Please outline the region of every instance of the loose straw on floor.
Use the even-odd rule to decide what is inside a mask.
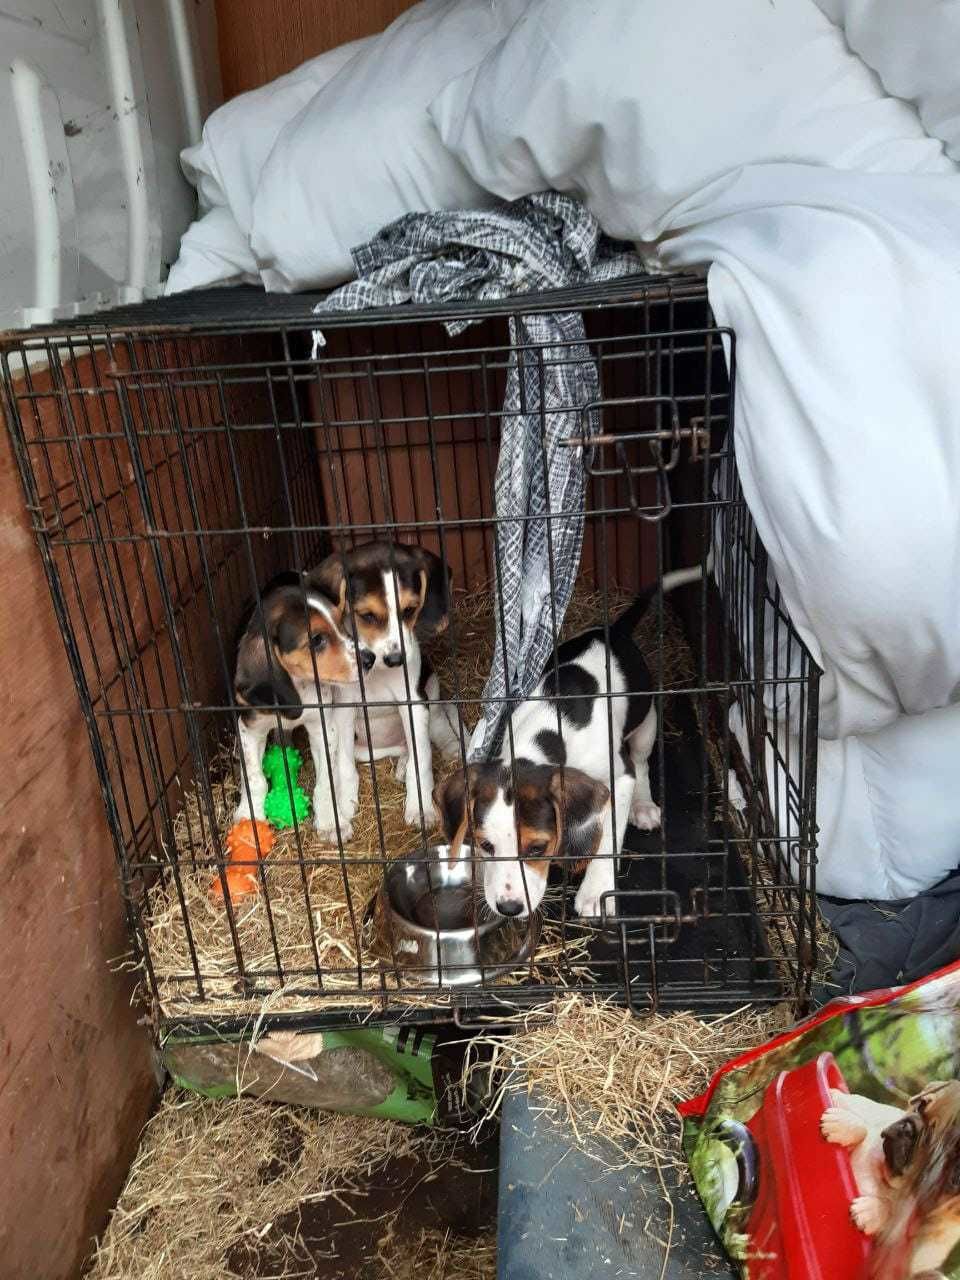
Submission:
[[[280,1276],[314,1275],[314,1268],[302,1272],[305,1254],[295,1226],[297,1211],[309,1202],[335,1198],[342,1204],[391,1160],[421,1157],[434,1175],[452,1155],[454,1136],[379,1119],[337,1115],[243,1099],[210,1100],[169,1090],[149,1126],[86,1280],[222,1280],[234,1274],[258,1274],[228,1267],[231,1257],[252,1254],[268,1240],[272,1258],[287,1259]],[[470,1241],[443,1231],[425,1231],[412,1243],[391,1231],[404,1199],[399,1195],[396,1213],[386,1214],[377,1246],[385,1277],[412,1280],[495,1280],[494,1245],[490,1236]]]
[[[594,1155],[616,1168],[632,1164],[683,1164],[677,1143],[676,1104],[701,1092],[718,1066],[743,1051],[761,1043],[791,1024],[790,1014],[783,1006],[762,1010],[747,1007],[706,1021],[687,1013],[636,1015],[614,1004],[571,993],[516,1017],[514,1036],[474,1040],[465,1071],[464,1086],[475,1089],[482,1073],[490,1101],[486,1116],[497,1115],[508,1092],[536,1090],[545,1115],[568,1128],[577,1144],[588,1150],[591,1135],[607,1140]]]

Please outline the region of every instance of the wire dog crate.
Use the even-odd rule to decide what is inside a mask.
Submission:
[[[321,1025],[363,1020],[473,1019],[541,1002],[560,989],[589,989],[635,1008],[732,1007],[748,1000],[804,999],[817,947],[814,884],[817,671],[768,582],[765,558],[739,491],[732,452],[733,336],[715,326],[701,278],[643,279],[495,304],[324,315],[325,347],[313,350],[314,299],[238,290],[187,296],[1,339],[7,414],[35,532],[87,725],[115,845],[130,931],[160,1028],[241,1027],[254,1011],[272,1025]],[[452,581],[448,628],[425,644],[440,683],[439,702],[460,719],[460,760],[434,763],[438,779],[459,768],[493,654],[501,537],[492,487],[501,437],[511,428],[502,403],[512,352],[505,324],[511,315],[581,310],[601,391],[590,409],[600,430],[582,448],[587,493],[581,566],[562,633],[611,624],[636,593],[672,568],[713,562],[717,577],[654,599],[636,634],[652,676],[659,725],[649,767],[663,820],[658,831],[627,830],[615,888],[600,923],[574,915],[572,869],[556,858],[534,939],[463,986],[435,967],[408,965],[383,938],[373,904],[390,861],[420,852],[432,833],[403,822],[403,788],[389,759],[360,765],[359,807],[350,840],[321,838],[307,819],[294,823],[255,866],[256,891],[239,899],[210,892],[225,868],[225,842],[245,780],[238,756],[233,634],[242,612],[279,570],[310,571],[326,556],[374,538],[421,546],[439,556]],[[569,355],[554,347],[522,353],[543,370]],[[451,339],[442,322],[467,317],[476,323]],[[727,713],[736,704],[742,728],[738,743]]]

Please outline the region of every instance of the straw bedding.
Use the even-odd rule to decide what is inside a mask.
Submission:
[[[266,996],[272,1011],[304,1011],[327,1005],[378,1008],[378,992],[390,991],[392,1004],[418,998],[410,989],[398,990],[392,964],[384,964],[371,928],[363,925],[363,913],[381,884],[381,848],[392,858],[422,847],[422,834],[403,824],[404,786],[394,778],[392,759],[376,762],[376,789],[368,765],[360,768],[360,802],[345,866],[308,824],[281,834],[262,867],[268,891],[236,902],[236,926],[247,982],[241,978],[223,904],[209,895],[217,857],[237,803],[239,768],[229,746],[222,749],[213,766],[213,825],[197,788],[188,789],[175,823],[176,849],[169,852],[180,868],[179,888],[172,879],[151,889],[146,919],[149,950],[164,1015],[228,1012],[241,1015],[261,1010]],[[448,634],[434,642],[429,653],[445,697],[462,699],[465,730],[475,723],[493,649],[493,598],[488,591],[458,596]],[[664,607],[664,647],[657,657],[657,610],[651,609],[637,631],[637,641],[648,654],[655,681],[676,687],[693,681],[692,659],[674,615]],[[547,920],[534,957],[533,977],[552,985],[566,985],[572,968],[583,967],[590,931],[569,920],[563,929]],[[567,636],[602,619],[602,595],[581,586],[574,593],[563,628]],[[191,939],[204,985],[204,1002],[198,1003],[190,950]],[[629,604],[630,595],[613,593],[608,602],[611,619]],[[306,762],[299,782],[309,793],[313,782],[308,752],[303,752]],[[507,984],[530,979],[530,965],[500,979]],[[455,766],[434,760],[438,780]],[[317,993],[316,966],[324,972],[323,993]],[[367,995],[355,994],[360,973]],[[439,1006],[447,997],[430,997]]]
[[[480,1126],[496,1117],[508,1092],[536,1092],[537,1113],[553,1122],[603,1168],[616,1169],[633,1165],[655,1169],[661,1200],[647,1205],[643,1232],[661,1248],[661,1280],[667,1275],[675,1236],[675,1212],[671,1186],[677,1188],[690,1177],[680,1144],[681,1125],[675,1105],[700,1093],[723,1063],[789,1029],[793,1014],[786,1004],[762,1010],[746,1007],[715,1019],[701,1020],[688,1013],[636,1017],[616,1005],[572,993],[516,1017],[516,1032],[507,1039],[474,1040],[464,1071],[463,1086],[490,1100]]]
[[[571,992],[514,1018],[515,1033],[507,1038],[474,1039],[464,1074],[464,1086],[490,1098],[485,1119],[497,1115],[507,1092],[537,1090],[547,1103],[544,1114],[570,1129],[578,1146],[593,1134],[602,1136],[615,1154],[613,1164],[683,1165],[682,1155],[673,1137],[679,1132],[675,1105],[701,1092],[721,1064],[792,1026],[792,1013],[786,1005],[759,1010],[750,1006],[716,1018],[702,1020],[689,1013],[634,1015],[622,1007]]]
[[[427,1168],[426,1177],[442,1181],[458,1158],[455,1134],[410,1128],[387,1121],[324,1114],[247,1099],[212,1101],[169,1091],[149,1127],[88,1280],[219,1280],[230,1276],[313,1277],[339,1274],[334,1265],[342,1251],[346,1275],[375,1280],[494,1280],[496,1245],[491,1233],[465,1239],[435,1225],[403,1231],[406,1196],[397,1193],[377,1211],[368,1194],[370,1182],[392,1162],[414,1159]],[[785,1010],[743,1010],[706,1022],[684,1013],[636,1019],[623,1009],[571,993],[526,1014],[509,1038],[475,1042],[463,1084],[490,1098],[484,1122],[496,1116],[507,1089],[538,1089],[538,1103],[579,1146],[596,1133],[608,1139],[608,1167],[639,1164],[682,1170],[675,1103],[700,1091],[721,1063],[777,1034],[789,1024]],[[342,1226],[323,1242],[332,1270],[316,1269],[316,1236],[311,1254],[304,1241],[311,1208],[333,1201],[345,1208],[351,1222],[373,1222],[373,1260],[364,1265]],[[664,1212],[657,1226],[666,1260],[670,1252],[672,1209],[664,1181]]]
[[[326,1114],[243,1099],[211,1101],[169,1090],[146,1130],[140,1150],[90,1270],[87,1280],[225,1280],[229,1277],[331,1277],[347,1280],[495,1280],[495,1240],[489,1233],[467,1238],[440,1228],[403,1231],[404,1189],[377,1215],[368,1195],[370,1180],[392,1164],[416,1162],[417,1177],[438,1177],[456,1157],[456,1136],[378,1119]],[[375,1214],[366,1231],[325,1230],[308,1250],[302,1225],[324,1207],[361,1224]],[[322,1250],[323,1270],[315,1259]]]

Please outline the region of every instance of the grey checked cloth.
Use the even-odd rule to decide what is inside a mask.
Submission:
[[[508,365],[496,477],[495,584],[503,609],[497,608],[494,659],[483,694],[484,709],[470,742],[469,759],[487,758],[497,749],[510,707],[531,692],[543,674],[571,596],[580,561],[585,493],[583,450],[562,444],[567,438],[596,434],[600,415],[583,408],[600,397],[599,379],[579,312],[525,315],[510,319],[511,354]],[[545,192],[482,212],[461,211],[408,214],[385,228],[372,241],[352,251],[358,279],[333,292],[315,310],[356,310],[411,302],[485,301],[639,273],[644,265],[630,247],[608,239],[580,201],[555,192]],[[448,321],[447,332],[456,336],[475,320]],[[314,350],[323,345],[322,334],[316,333]]]

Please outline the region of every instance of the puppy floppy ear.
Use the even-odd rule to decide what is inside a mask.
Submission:
[[[327,557],[316,569],[306,576],[306,584],[318,590],[338,611],[338,622],[342,621],[346,605],[348,583],[344,553],[336,552]]]
[[[956,1082],[936,1081],[930,1081],[920,1092],[909,1099],[908,1105],[910,1110],[924,1118],[928,1110],[936,1110],[947,1096],[947,1092]]]
[[[416,626],[416,634],[422,639],[443,632],[448,626],[453,577],[451,569],[445,567],[440,557],[421,547],[410,547],[409,550],[421,574],[422,592],[422,603]]]
[[[564,810],[565,826],[579,825],[599,818],[610,796],[609,787],[574,768],[560,767],[553,771],[549,788],[552,801]]]
[[[566,852],[567,856],[581,857],[571,868],[575,872],[581,870],[587,858],[595,853],[600,841],[602,812],[610,797],[609,787],[577,769],[562,767],[556,769],[551,776],[549,792],[554,808],[557,831],[556,853]]]
[[[238,653],[241,643],[248,632],[263,635],[259,622],[254,630],[254,624],[259,616],[259,611],[265,601],[275,592],[283,588],[301,585],[301,575],[292,570],[285,570],[276,574],[259,589],[257,597],[247,599],[233,633],[233,650]]]
[[[435,788],[434,801],[438,809],[443,830],[450,848],[448,860],[452,862],[458,860],[464,839],[467,837],[470,822],[472,802],[471,786],[474,775],[474,765],[456,770]]]
[[[279,707],[281,716],[295,720],[301,713],[302,704],[293,682],[274,652],[264,642],[262,616],[258,610],[239,643],[234,685],[237,703],[265,712]]]

